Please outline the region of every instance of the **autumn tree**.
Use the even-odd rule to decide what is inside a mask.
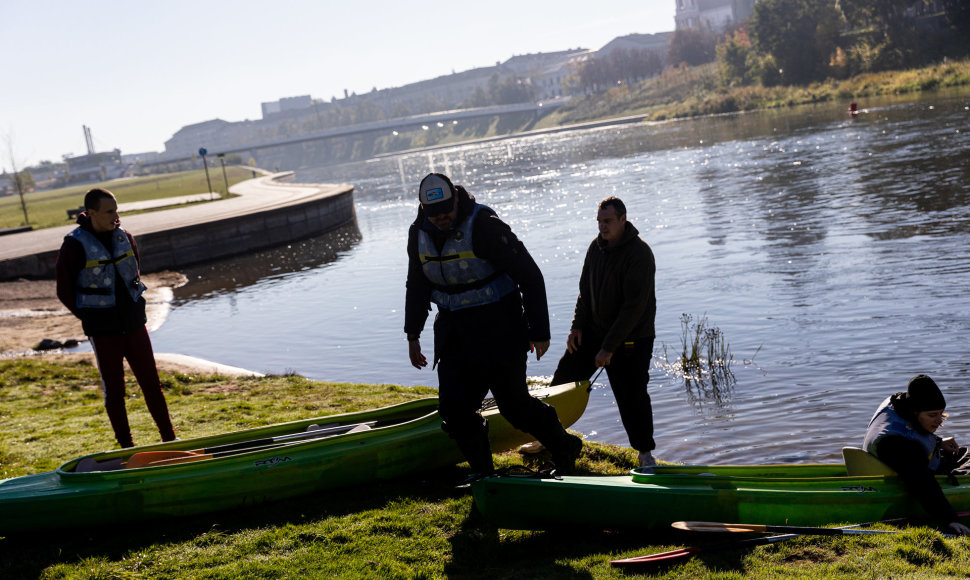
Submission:
[[[927,13],[933,8],[929,0],[838,0],[838,5],[849,27],[857,37],[853,46],[846,48],[851,52],[872,52],[873,69],[882,69],[918,65],[943,57],[948,50],[947,45],[959,47],[958,52],[965,52],[968,45],[967,39],[970,32],[970,3],[965,0],[943,0],[946,19],[954,34],[939,34],[939,30],[934,30],[919,26],[918,19],[933,15]],[[963,25],[957,24],[963,19]]]
[[[520,103],[533,101],[535,92],[530,82],[524,79],[515,76],[511,76],[501,79],[496,71],[489,79],[487,84],[488,88],[487,93],[492,103],[500,105]]]
[[[970,3],[966,0],[943,0],[947,21],[954,31],[963,42],[962,50],[967,51],[970,47]]]
[[[715,61],[715,50],[717,43],[717,35],[710,31],[692,28],[677,29],[673,35],[667,54],[667,62],[675,66],[681,63],[685,63],[689,66],[695,66]]]
[[[782,82],[793,84],[803,84],[826,77],[829,58],[835,52],[840,32],[840,15],[834,0],[761,0],[755,4],[750,24],[750,31],[752,43],[756,50],[764,55],[770,55],[777,64],[779,76]]]
[[[663,65],[658,55],[651,51],[643,49],[627,49],[619,48],[604,55],[590,58],[579,65],[578,74],[578,84],[585,89],[596,89],[614,85],[619,82],[633,82],[659,74],[663,70]]]
[[[716,51],[719,73],[722,82],[727,85],[739,84],[744,85],[750,84],[754,80],[752,75],[753,61],[756,57],[749,36],[743,28],[737,30],[716,47]]]

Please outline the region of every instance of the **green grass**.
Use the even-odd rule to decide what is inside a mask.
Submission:
[[[100,393],[100,378],[96,367],[86,361],[69,364],[27,359],[0,359],[0,421],[0,477],[9,477],[54,469],[67,459],[111,448],[116,445],[107,422]],[[437,394],[435,389],[341,383],[316,383],[297,375],[276,376],[261,379],[161,373],[177,435],[181,437],[196,437],[249,427],[276,423],[314,416],[364,410]],[[128,410],[135,443],[147,444],[158,440],[158,434],[140,397],[140,391],[131,374],[127,373]]]
[[[82,205],[84,193],[95,187],[102,187],[114,193],[120,203],[143,201],[203,193],[209,191],[204,170],[192,170],[175,173],[78,185],[29,193],[25,195],[29,224],[35,229],[40,229],[73,224],[73,220],[68,219],[66,211]],[[19,195],[0,196],[0,228],[26,226]],[[226,176],[230,186],[253,177],[252,169],[236,166],[226,166]],[[224,195],[225,180],[220,168],[209,168],[212,189]]]
[[[611,559],[724,541],[721,536],[566,529],[551,531],[513,531],[494,528],[479,516],[469,495],[452,487],[468,470],[466,465],[414,477],[228,512],[107,530],[95,528],[0,540],[0,578],[87,579],[210,578],[627,578],[627,574],[608,566]],[[757,548],[713,551],[671,568],[656,570],[653,577],[676,578],[960,578],[970,574],[970,539],[951,539],[927,528],[915,528],[895,536],[807,537]],[[8,476],[48,470],[75,456],[112,447],[113,443],[97,390],[98,374],[90,364],[7,358],[0,363],[0,470]],[[316,415],[359,410],[435,394],[433,388],[323,383],[293,375],[246,379],[162,373],[174,422],[183,438]],[[633,450],[588,441],[577,467],[581,474],[625,473],[635,462]],[[152,442],[158,437],[140,400],[132,400],[128,406],[136,441]],[[523,462],[517,453],[496,456],[499,466]]]

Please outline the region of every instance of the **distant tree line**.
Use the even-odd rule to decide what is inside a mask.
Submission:
[[[828,78],[845,78],[861,73],[920,66],[950,57],[964,57],[970,54],[970,0],[758,0],[750,20],[719,39],[708,32],[693,30],[679,30],[675,32],[668,55],[668,65],[683,63],[690,65],[717,60],[723,83],[734,85],[804,84]]]
[[[529,80],[516,76],[508,76],[503,80],[496,71],[490,76],[486,88],[478,87],[474,90],[472,96],[459,105],[463,108],[480,107],[495,105],[503,105],[535,101],[535,92],[534,88]]]
[[[572,78],[567,80],[566,92],[576,88],[586,91],[596,91],[625,82],[635,82],[659,74],[663,69],[663,64],[660,57],[655,52],[643,49],[625,49],[619,48],[603,56],[592,56],[578,64]]]

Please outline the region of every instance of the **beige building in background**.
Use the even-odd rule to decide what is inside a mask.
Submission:
[[[756,0],[676,0],[675,24],[677,29],[704,29],[716,32],[723,32],[747,19],[753,12],[753,7]]]

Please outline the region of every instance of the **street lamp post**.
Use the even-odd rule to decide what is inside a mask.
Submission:
[[[228,182],[225,165],[224,159],[225,155],[224,153],[218,153],[218,157],[220,161],[224,178],[225,186],[225,194],[227,198],[229,194],[228,187],[229,187]]]
[[[213,193],[210,179],[206,159],[207,151],[204,147],[199,149],[199,153],[202,158],[204,166],[207,182],[207,186],[209,190],[210,194],[210,200],[212,199],[211,194]]]

